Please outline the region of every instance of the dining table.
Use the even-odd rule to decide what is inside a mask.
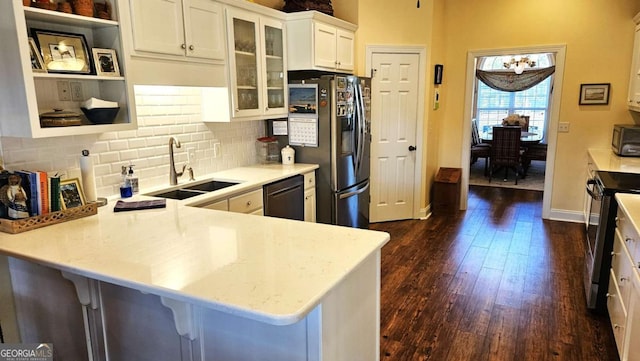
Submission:
[[[530,132],[522,130],[521,135],[521,144],[524,148],[528,145],[537,144],[542,141],[542,135],[538,133]],[[480,132],[480,138],[482,143],[486,143],[491,144],[493,139],[492,140],[493,131],[489,131],[487,132]]]

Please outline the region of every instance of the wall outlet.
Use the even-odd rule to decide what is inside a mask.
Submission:
[[[570,123],[568,122],[560,122],[558,128],[558,132],[568,133],[570,126],[569,128]]]
[[[220,156],[221,148],[221,144],[219,141],[215,140],[213,144],[213,158],[217,158]]]
[[[80,82],[70,82],[71,97],[73,101],[77,101],[80,102],[84,100],[84,98],[82,88],[82,83]]]
[[[196,149],[192,147],[191,148],[187,148],[188,162],[189,164],[193,165],[196,160]]]
[[[68,81],[57,81],[57,85],[58,95],[60,101],[71,101],[71,94],[70,85]]]

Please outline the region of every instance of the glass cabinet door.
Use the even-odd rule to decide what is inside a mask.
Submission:
[[[284,58],[284,36],[281,22],[265,22],[263,28],[265,56],[265,67],[263,75],[266,80],[266,90],[265,94],[266,112],[282,112],[286,105],[285,88],[287,82]]]
[[[233,29],[235,72],[235,100],[236,112],[239,113],[254,110],[259,110],[260,103],[259,98],[258,59],[257,22],[243,19],[237,17],[233,17]]]

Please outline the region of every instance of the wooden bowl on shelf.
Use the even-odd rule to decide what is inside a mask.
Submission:
[[[55,108],[53,112],[48,112],[40,114],[40,123],[41,127],[56,127],[75,126],[82,125],[82,120],[79,113],[73,112]]]

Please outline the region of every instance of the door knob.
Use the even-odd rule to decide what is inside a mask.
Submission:
[[[411,151],[415,151],[417,148],[414,146],[412,145],[408,147],[408,150]]]

